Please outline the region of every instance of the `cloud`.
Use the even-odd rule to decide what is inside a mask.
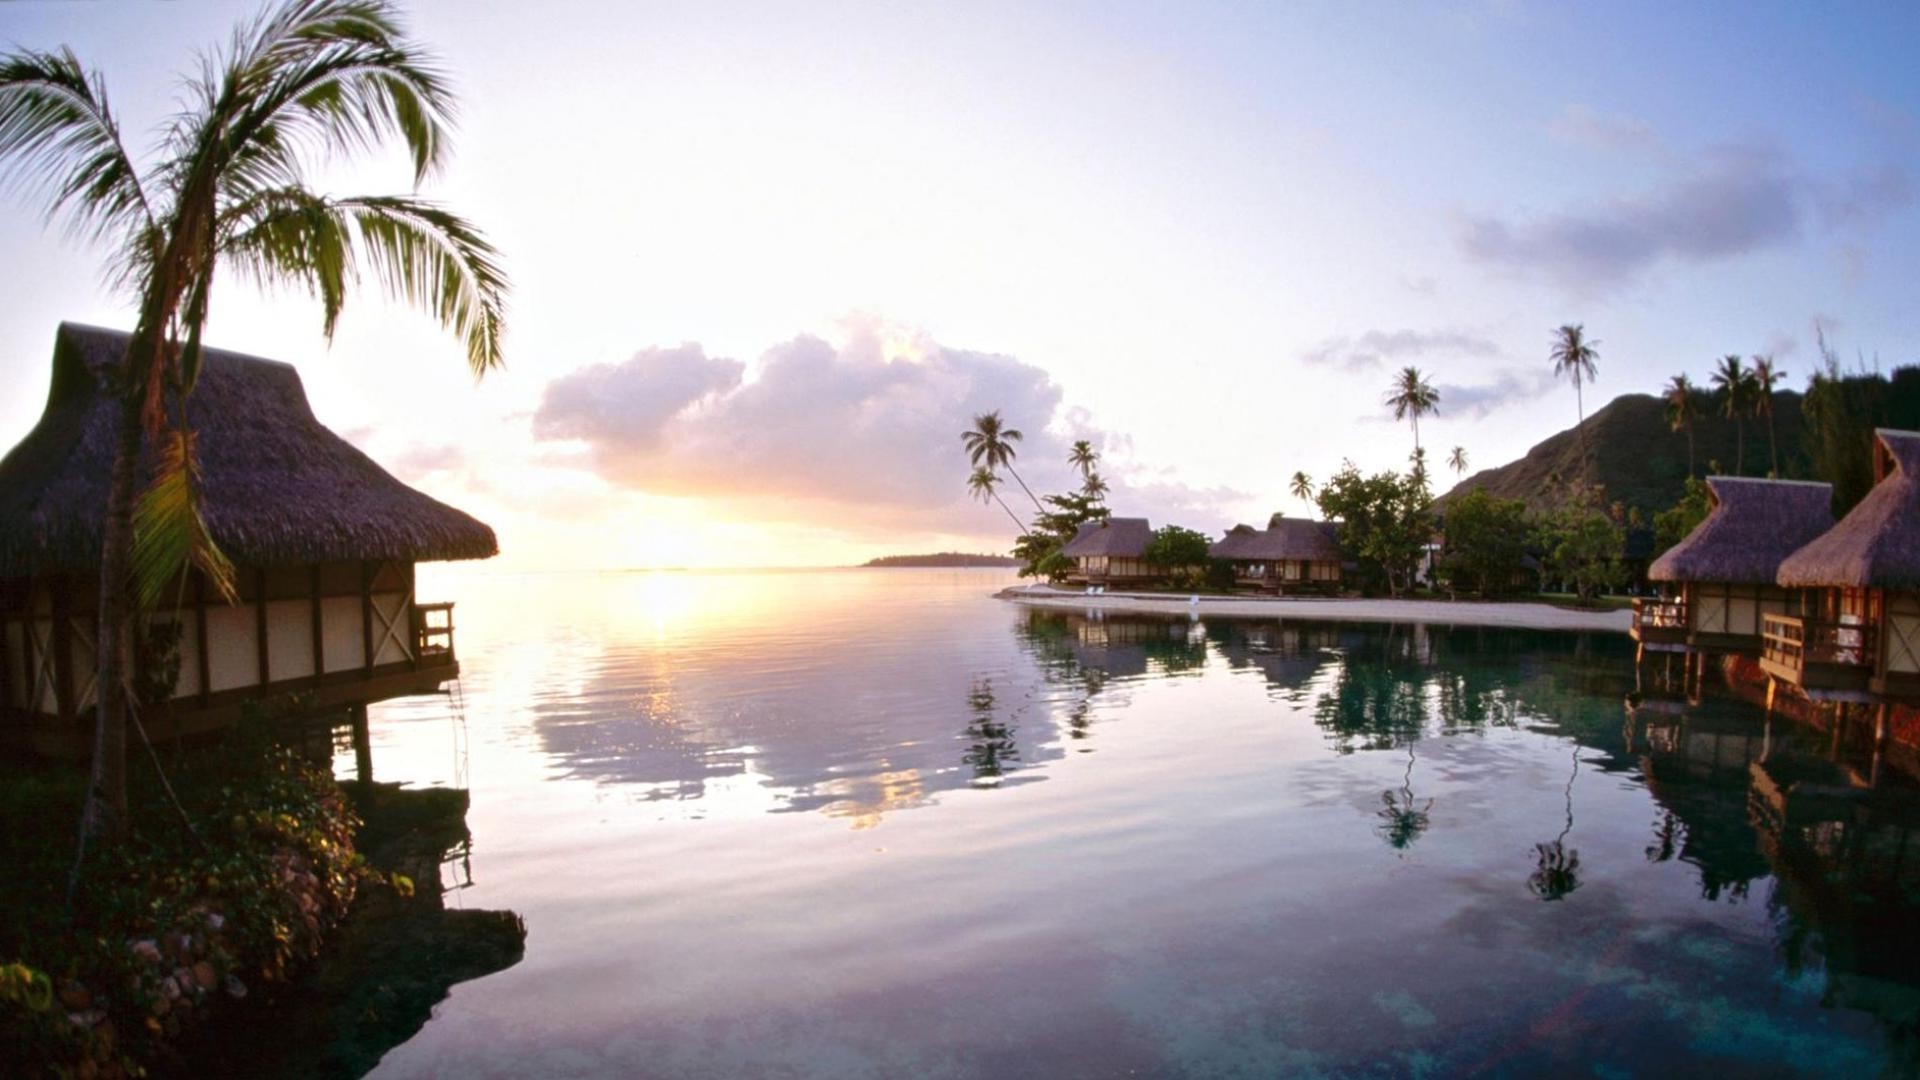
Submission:
[[[542,405],[533,418],[533,434],[539,439],[574,439],[631,450],[644,450],[657,446],[667,423],[700,400],[738,387],[744,367],[738,361],[707,357],[700,345],[688,343],[674,348],[646,348],[621,364],[601,364],[583,368],[548,384]]]
[[[1557,381],[1549,369],[1528,370],[1508,369],[1498,373],[1493,382],[1479,385],[1439,384],[1441,415],[1453,419],[1480,419],[1497,410],[1541,397],[1555,389]]]
[[[579,466],[624,489],[750,505],[757,516],[786,514],[788,520],[827,521],[843,529],[914,528],[977,532],[997,527],[964,490],[968,465],[959,436],[977,414],[998,410],[1009,425],[1024,432],[1014,466],[1036,494],[1077,487],[1078,478],[1066,461],[1071,440],[1086,437],[1110,455],[1125,442],[1093,427],[1084,411],[1063,408],[1063,390],[1042,369],[1009,356],[948,348],[928,339],[856,327],[844,345],[802,335],[765,351],[747,379],[740,364],[709,359],[698,345],[644,350],[626,364],[591,366],[552,380],[531,422],[536,439],[577,444]],[[1195,489],[1161,476],[1131,482],[1138,470],[1110,460],[1110,503],[1121,513],[1206,514],[1225,520],[1221,505],[1245,497],[1226,489]],[[1001,494],[1023,517],[1032,506],[1009,477]]]
[[[1786,155],[1764,146],[1721,146],[1708,151],[1678,174],[1653,188],[1526,219],[1468,215],[1457,238],[1463,253],[1478,262],[1524,274],[1538,273],[1578,292],[1619,287],[1661,263],[1712,263],[1797,243],[1810,227],[1847,228],[1870,223],[1913,202],[1913,185],[1907,170],[1890,164],[1833,180],[1806,178]]]
[[[1548,133],[1565,143],[1608,152],[1646,152],[1660,150],[1661,141],[1654,128],[1643,120],[1626,114],[1602,112],[1583,104],[1576,103],[1568,105],[1548,123]]]
[[[1355,372],[1377,369],[1387,362],[1438,354],[1487,357],[1500,355],[1500,348],[1489,339],[1468,333],[1455,331],[1420,331],[1408,329],[1386,331],[1367,330],[1357,337],[1338,336],[1327,339],[1303,355],[1302,362],[1312,365],[1336,367],[1344,371]]]

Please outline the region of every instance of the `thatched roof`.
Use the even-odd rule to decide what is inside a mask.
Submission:
[[[239,565],[369,559],[438,560],[490,557],[499,551],[493,531],[482,523],[405,485],[318,422],[309,407],[298,373],[289,364],[208,349],[199,382],[187,405],[188,423],[197,431],[206,520],[215,542]],[[0,461],[0,578],[97,565],[118,405],[110,388],[125,360],[126,333],[63,323],[57,335],[50,394],[39,424]]]
[[[1878,483],[1836,526],[1783,560],[1778,573],[1779,584],[1791,587],[1841,587],[1920,588],[1920,432],[1877,430],[1874,453]]]
[[[1303,519],[1289,519],[1275,514],[1265,530],[1257,530],[1246,524],[1237,525],[1209,549],[1214,558],[1238,561],[1341,561],[1342,555],[1335,541],[1332,524]]]
[[[1142,556],[1152,537],[1152,529],[1147,518],[1115,518],[1100,522],[1088,522],[1081,525],[1073,538],[1061,549],[1063,555],[1070,557],[1107,556],[1112,557],[1137,558]]]
[[[1833,526],[1830,484],[1717,476],[1706,478],[1710,499],[1710,512],[1692,532],[1653,562],[1647,571],[1650,580],[1677,582],[1701,581],[1759,584],[1773,584],[1783,559]]]

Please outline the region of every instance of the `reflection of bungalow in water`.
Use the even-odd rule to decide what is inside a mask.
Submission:
[[[1711,477],[1707,479],[1710,512],[1694,530],[1650,565],[1649,576],[1670,590],[1665,598],[1635,601],[1631,632],[1642,651],[1759,655],[1765,616],[1797,611],[1798,595],[1775,584],[1783,559],[1832,526],[1830,484],[1726,477]]]
[[[1307,590],[1330,593],[1339,591],[1343,558],[1334,538],[1334,524],[1303,519],[1289,519],[1275,513],[1264,530],[1256,530],[1247,525],[1237,525],[1209,548],[1212,557],[1232,564],[1237,586],[1278,593]]]
[[[1778,584],[1805,591],[1800,614],[1767,615],[1762,666],[1767,675],[1816,699],[1892,702],[1920,701],[1920,433],[1880,430],[1873,445],[1877,485],[1838,525],[1786,558],[1779,567]]]
[[[1164,577],[1161,571],[1145,562],[1144,553],[1154,534],[1147,518],[1114,518],[1082,524],[1074,536],[1060,551],[1073,562],[1074,567],[1067,577],[1070,583],[1101,586],[1151,583]]]
[[[414,594],[415,562],[490,557],[498,547],[488,526],[403,484],[316,421],[292,366],[210,349],[186,415],[198,435],[204,518],[213,539],[236,566],[237,603],[225,603],[197,573],[184,582],[177,599],[146,616],[134,657],[136,688],[148,697],[141,719],[153,737],[194,733],[231,723],[247,700],[290,690],[308,692],[317,707],[353,706],[362,747],[366,703],[435,690],[457,674],[450,604],[418,604]],[[7,740],[55,754],[86,753],[94,694],[101,529],[118,408],[112,389],[129,341],[123,333],[63,324],[57,338],[49,397],[40,423],[0,463],[0,711]]]

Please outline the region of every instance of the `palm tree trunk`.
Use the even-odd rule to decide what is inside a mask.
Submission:
[[[1689,479],[1695,478],[1695,443],[1692,425],[1688,424],[1686,430],[1689,449]]]
[[[994,499],[1015,523],[1023,537],[1029,535],[1029,531],[1026,527],[995,491],[993,494]]]
[[[97,646],[96,724],[90,785],[82,824],[87,838],[124,838],[128,824],[126,781],[126,732],[131,610],[129,591],[133,514],[142,431],[141,402],[145,381],[131,376],[133,351],[130,347],[124,385],[102,537]]]
[[[1776,479],[1780,477],[1777,450],[1777,439],[1774,416],[1770,406],[1767,414],[1770,451],[1771,476]]]
[[[1736,446],[1736,476],[1744,477],[1744,423],[1736,418],[1737,441]]]
[[[1008,472],[1016,481],[1034,504],[1037,510],[1044,514],[1044,508],[1040,502],[1035,496],[1013,468],[1009,462],[1006,466]]]

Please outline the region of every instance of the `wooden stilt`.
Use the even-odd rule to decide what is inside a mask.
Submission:
[[[370,783],[373,777],[368,710],[367,706],[363,703],[350,706],[352,739],[355,756],[357,779],[364,783]]]

